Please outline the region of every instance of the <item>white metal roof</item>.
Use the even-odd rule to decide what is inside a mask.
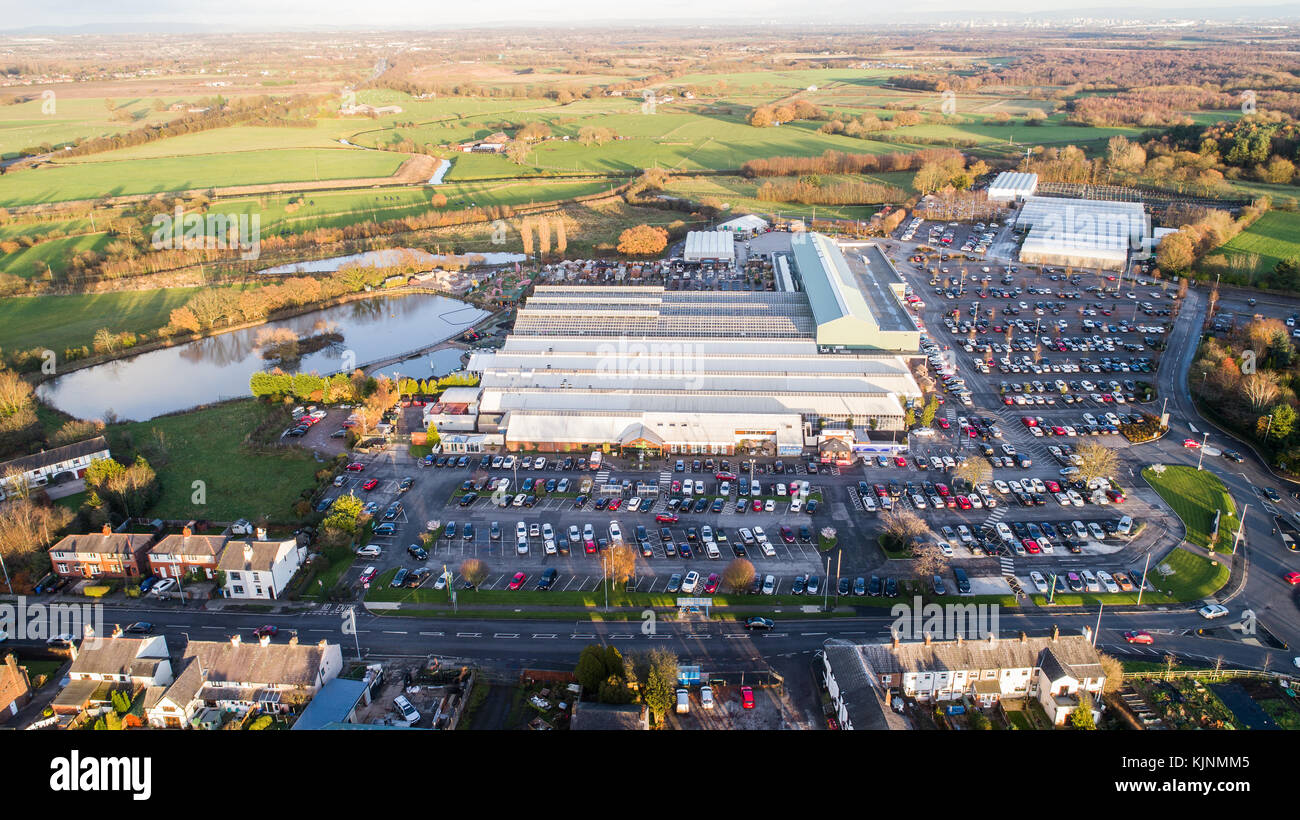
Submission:
[[[748,214],[732,219],[717,226],[719,230],[742,231],[763,230],[770,226],[768,221],[758,216],[752,214]]]
[[[1035,193],[1038,181],[1038,174],[1006,171],[1000,173],[989,186],[988,195],[990,199],[1013,199],[1019,197],[1026,197]]]
[[[690,231],[687,236],[684,253],[684,258],[688,260],[709,259],[734,259],[734,234],[728,231]]]

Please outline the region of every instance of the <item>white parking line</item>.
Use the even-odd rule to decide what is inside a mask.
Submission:
[[[534,639],[553,639],[557,638],[557,634],[533,634],[531,637]]]

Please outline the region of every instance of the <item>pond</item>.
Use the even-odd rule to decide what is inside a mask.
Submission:
[[[438,265],[446,264],[450,261],[487,265],[501,265],[525,261],[526,257],[521,253],[498,252],[473,252],[456,257],[443,254],[434,254],[420,249],[394,248],[359,253],[316,260],[302,261],[263,269],[257,272],[263,275],[280,275],[333,272],[350,265],[365,267],[387,267],[405,264]]]
[[[326,325],[343,336],[343,341],[305,355],[286,371],[330,373],[359,366],[374,371],[367,365],[448,339],[489,314],[485,311],[441,295],[418,293],[405,296],[381,296],[340,305],[289,318],[75,371],[39,385],[36,393],[47,404],[79,418],[103,418],[110,410],[119,420],[141,420],[211,402],[250,395],[248,381],[254,371],[271,369],[276,364],[263,358],[255,338],[267,328],[287,328],[304,338]],[[394,370],[414,376],[444,375],[460,367],[459,350],[442,350],[382,369],[387,376]]]

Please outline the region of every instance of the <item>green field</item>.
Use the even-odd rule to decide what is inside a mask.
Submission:
[[[0,350],[9,351],[50,348],[61,356],[66,347],[90,346],[96,330],[104,326],[115,332],[130,331],[151,331],[166,324],[171,310],[183,305],[199,288],[177,288],[79,295],[47,295],[36,297],[12,297],[0,301]]]
[[[1222,511],[1217,549],[1224,551],[1231,550],[1232,538],[1239,526],[1235,514],[1235,503],[1219,478],[1210,471],[1182,465],[1166,465],[1164,472],[1158,475],[1149,467],[1143,470],[1143,476],[1180,517],[1187,530],[1187,541],[1208,549],[1215,511]]]
[[[1259,254],[1261,270],[1272,270],[1280,260],[1300,254],[1300,212],[1268,211],[1250,226],[1219,249],[1227,254]]]
[[[717,198],[725,205],[730,205],[729,213],[779,214],[784,216],[807,217],[813,216],[840,219],[867,219],[880,210],[881,205],[820,205],[816,206],[758,200],[755,193],[763,180],[751,180],[736,176],[703,176],[699,177],[676,177],[671,180],[666,190],[669,194],[698,201],[707,197]],[[888,172],[884,173],[855,176],[854,179],[897,187],[910,194],[915,192],[912,186],[913,172]],[[831,175],[823,178],[827,181],[834,181],[838,177]]]
[[[339,147],[335,149],[287,149],[121,161],[105,159],[98,161],[64,164],[0,176],[0,205],[13,206],[50,202],[239,185],[388,176],[394,173],[404,159],[405,155]]]
[[[264,516],[276,523],[295,520],[290,509],[302,490],[314,486],[314,473],[321,467],[307,450],[288,448],[283,455],[257,455],[244,452],[240,446],[246,434],[264,418],[269,408],[250,399],[144,422],[116,425],[107,432],[115,453],[131,449],[124,446],[123,434],[129,433],[136,447],[147,447],[158,430],[168,446],[166,459],[147,454],[156,471],[163,489],[162,497],[148,514],[167,519],[205,519],[223,521]],[[202,481],[207,503],[194,504],[195,481]]]
[[[9,158],[19,151],[46,143],[55,146],[81,139],[119,133],[183,116],[183,112],[152,111],[153,98],[145,97],[112,100],[115,106],[130,113],[132,117],[129,121],[115,119],[103,98],[68,98],[56,92],[51,105],[42,99],[0,107],[0,157]],[[176,102],[177,98],[164,98],[165,103]]]
[[[300,232],[323,227],[337,228],[370,220],[378,222],[423,214],[433,209],[432,198],[439,194],[447,197],[446,209],[455,210],[477,205],[481,207],[502,205],[519,206],[535,202],[563,200],[602,192],[621,184],[621,180],[539,181],[498,180],[448,184],[439,186],[413,186],[370,191],[312,192],[223,199],[210,207],[208,212],[232,214],[250,213],[260,215],[260,230],[264,236],[279,233]],[[298,204],[291,214],[287,208],[292,201]]]
[[[0,254],[0,272],[28,278],[43,274],[47,269],[57,275],[66,270],[73,256],[80,252],[89,250],[102,253],[112,240],[108,233],[94,233],[53,239],[9,254]]]

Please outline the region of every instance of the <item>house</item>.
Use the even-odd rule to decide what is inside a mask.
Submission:
[[[148,550],[148,564],[153,574],[163,578],[182,578],[192,573],[200,573],[204,579],[213,579],[217,570],[220,557],[227,542],[227,535],[194,535],[190,527],[186,526],[179,535],[169,535],[160,540]]]
[[[82,478],[87,467],[94,461],[109,458],[111,453],[103,435],[90,439],[0,463],[0,499],[13,492],[11,484],[19,474],[29,487],[41,487],[51,483],[57,484]]]
[[[268,635],[255,643],[246,643],[237,634],[228,641],[192,641],[187,644],[178,665],[179,673],[171,685],[150,688],[145,694],[144,711],[147,722],[156,728],[180,728],[193,725],[210,709],[243,716],[252,708],[267,713],[284,713],[309,702],[328,684],[338,677],[343,665],[340,646],[323,640],[313,645],[299,644],[295,636],[286,643],[272,643]]]
[[[1030,637],[1023,633],[1012,639],[1000,639],[994,634],[983,640],[932,641],[928,635],[923,642],[901,643],[896,637],[890,644],[855,646],[874,686],[897,690],[902,695],[921,701],[944,701],[968,698],[986,709],[1005,697],[1031,697],[1039,701],[1052,723],[1060,726],[1078,706],[1081,691],[1092,695],[1094,717],[1100,717],[1100,702],[1106,676],[1089,630],[1086,626],[1082,634],[1061,636],[1056,628],[1048,637]]]
[[[100,533],[68,535],[50,547],[49,554],[53,571],[62,577],[77,578],[133,578],[148,573],[148,552],[156,537],[151,534],[115,533],[106,523]]]
[[[892,693],[885,687],[877,684],[867,668],[857,646],[840,640],[827,641],[822,652],[826,686],[835,710],[835,717],[841,730],[898,730],[910,728],[905,719],[893,710]]]
[[[432,424],[440,433],[455,432],[472,432],[476,429],[480,398],[482,390],[479,386],[470,387],[451,387],[446,389],[435,403],[425,405],[422,414],[423,426],[427,429]]]
[[[0,666],[0,725],[4,724],[32,699],[30,682],[26,669],[18,665],[16,656],[11,653],[6,653]]]
[[[164,636],[128,637],[119,634],[110,637],[83,641],[80,647],[73,650],[74,660],[68,675],[69,683],[60,691],[51,704],[55,713],[66,718],[111,703],[110,693],[116,689],[131,692],[171,684],[173,672]]]
[[[277,599],[304,561],[305,547],[300,546],[296,538],[283,541],[254,540],[250,538],[244,540],[233,540],[227,543],[218,560],[217,569],[225,574],[225,583],[221,591],[223,596],[230,598]]]

